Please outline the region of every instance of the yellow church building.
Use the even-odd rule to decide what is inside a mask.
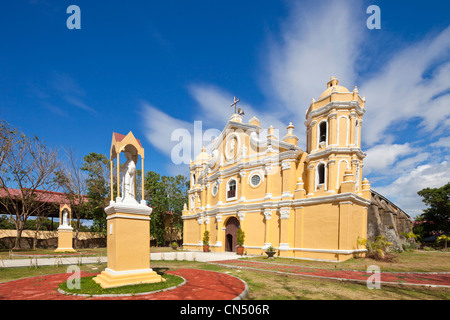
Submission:
[[[361,150],[361,128],[365,111],[365,98],[360,96],[356,86],[352,92],[340,85],[338,80],[332,76],[325,90],[317,100],[313,99],[306,113],[306,152],[299,147],[292,123],[287,126],[286,132],[277,134],[273,127],[263,130],[258,119],[254,117],[247,123],[243,123],[241,112],[234,112],[219,137],[215,139],[209,152],[204,148],[190,165],[190,180],[189,201],[182,214],[184,224],[183,246],[188,249],[201,250],[203,234],[207,229],[210,233],[210,247],[212,252],[236,251],[236,232],[239,227],[245,232],[245,251],[249,254],[261,255],[269,246],[275,247],[280,256],[342,261],[366,250],[358,244],[358,237],[367,238],[367,210],[370,204],[371,194],[369,181],[362,179],[363,160],[366,154]]]

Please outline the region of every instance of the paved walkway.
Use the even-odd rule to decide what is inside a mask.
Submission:
[[[4,267],[8,268],[15,267],[43,266],[66,265],[105,263],[107,262],[107,256],[97,256],[87,255],[71,254],[67,255],[27,255],[28,258],[18,259],[10,259],[0,260],[0,268]],[[239,256],[232,252],[222,252],[218,253],[208,252],[208,253],[197,251],[178,251],[174,252],[159,252],[151,253],[150,258],[152,260],[180,260],[205,262],[236,259],[241,256]]]
[[[62,282],[67,281],[72,274],[65,273],[42,276],[23,279],[0,283],[0,300],[222,300],[243,299],[248,293],[248,288],[245,282],[238,278],[227,274],[211,271],[192,269],[178,269],[167,273],[180,276],[185,279],[185,284],[173,289],[142,295],[138,295],[107,297],[86,297],[62,294],[57,291],[58,285]],[[80,272],[82,277],[95,275],[95,273]]]
[[[234,260],[228,260],[216,261],[215,263],[223,266],[248,269],[294,275],[321,278],[325,278],[339,280],[366,282],[373,273],[351,270],[343,270],[323,269],[303,266],[274,263],[259,262],[233,259]],[[414,272],[410,273],[394,272],[388,272],[380,271],[380,284],[391,284],[416,285],[436,287],[445,287],[450,288],[450,272],[434,273],[436,272]]]

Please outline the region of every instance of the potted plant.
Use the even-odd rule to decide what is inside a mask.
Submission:
[[[274,254],[275,256],[276,252],[272,245],[270,245],[265,252],[267,255],[269,260],[270,259],[274,259]]]
[[[205,252],[209,252],[209,246],[210,232],[207,230],[206,230],[203,235],[203,240],[202,238],[203,244],[203,251]]]
[[[174,240],[171,244],[172,249],[176,251],[178,247],[178,243],[175,241]]]
[[[240,228],[238,229],[237,230],[237,242],[236,253],[239,255],[243,255],[244,251],[244,247],[245,235],[244,231]]]

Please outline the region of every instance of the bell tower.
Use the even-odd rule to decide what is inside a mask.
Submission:
[[[356,85],[352,92],[340,85],[338,79],[331,77],[327,84],[326,90],[319,96],[318,101],[313,98],[306,114],[307,158],[306,156],[307,182],[306,187],[307,197],[323,196],[333,194],[352,192],[362,196],[363,192],[362,174],[363,160],[366,154],[361,151],[361,127],[363,122],[362,118],[365,111],[365,98],[360,96]],[[366,180],[364,184],[364,190],[371,187]]]

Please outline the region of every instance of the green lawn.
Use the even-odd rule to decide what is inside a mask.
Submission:
[[[162,276],[165,281],[163,282],[147,284],[142,284],[126,286],[115,288],[104,289],[98,284],[93,280],[94,276],[86,277],[82,277],[80,280],[80,288],[68,288],[67,284],[68,283],[64,282],[59,285],[59,288],[68,293],[81,294],[93,295],[110,294],[133,294],[144,293],[161,290],[180,285],[184,281],[183,278],[174,275],[164,274]]]
[[[43,249],[39,248],[37,249],[28,249],[14,250],[10,251],[9,249],[0,249],[0,258],[7,259],[22,259],[27,258],[22,256],[48,255],[65,255],[65,253],[55,252],[54,249]],[[86,254],[101,255],[106,256],[106,248],[99,248],[91,249],[76,249],[77,253]],[[67,253],[67,255],[72,255],[75,253]],[[11,253],[17,256],[10,256],[10,252]]]
[[[355,258],[342,262],[328,262],[305,260],[286,258],[277,258],[273,260],[268,260],[265,256],[248,258],[250,261],[259,261],[297,265],[340,270],[357,270],[366,271],[369,265],[376,265],[380,267],[381,271],[406,272],[450,272],[450,252],[432,251],[427,251],[415,250],[417,251],[405,252],[400,254],[396,254],[394,260],[390,262],[377,261],[372,259],[364,258]]]

